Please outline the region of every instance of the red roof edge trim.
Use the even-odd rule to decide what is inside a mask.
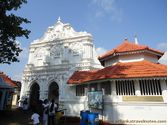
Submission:
[[[0,72],[0,76],[3,80],[4,82],[13,87],[17,87],[16,82],[14,81],[5,74],[2,72]]]
[[[88,83],[105,79],[113,79],[138,78],[163,78],[167,78],[167,65],[164,65],[151,62],[144,60],[145,61],[133,62],[121,63],[117,63],[117,64],[112,66],[106,67],[103,69],[99,70],[95,72],[90,71],[84,72],[85,71],[76,72],[69,78],[68,83],[69,84],[73,84],[75,85],[84,83]]]

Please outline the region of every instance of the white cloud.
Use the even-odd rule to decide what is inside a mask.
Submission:
[[[100,11],[98,11],[95,13],[95,17],[98,18],[104,17],[104,13]]]
[[[113,8],[113,6],[114,0],[92,0],[93,5],[94,4],[97,4],[100,8],[107,12],[111,11]]]
[[[123,18],[122,14],[123,16],[122,11],[121,9],[115,9],[114,8],[113,13],[111,17],[111,20],[119,22],[123,21],[122,20],[122,16]]]
[[[17,41],[16,42],[22,50],[19,56],[19,58],[20,60],[25,59],[29,58],[28,57],[28,49],[27,48],[22,46],[21,42]]]
[[[14,74],[12,77],[13,80],[17,81],[21,81],[22,77],[22,72],[17,73],[19,74]]]
[[[28,57],[28,49],[24,47],[21,47],[22,51],[19,56],[20,59],[27,59]]]
[[[157,49],[165,52],[164,54],[159,60],[160,63],[163,64],[167,65],[167,42],[160,42],[162,43],[158,43],[157,48]]]
[[[163,64],[167,65],[167,52],[164,53],[164,54],[159,60],[160,63]]]
[[[97,49],[96,47],[96,52],[98,56],[99,56],[107,52],[108,51],[104,48],[98,47]]]
[[[94,6],[96,7],[94,16],[97,18],[102,18],[100,17],[108,16],[111,20],[121,22],[122,20],[122,10],[119,8],[115,6],[115,0],[92,0],[92,5],[96,5]]]
[[[158,43],[157,47],[158,49],[163,51],[167,51],[167,42],[160,42],[162,43]]]

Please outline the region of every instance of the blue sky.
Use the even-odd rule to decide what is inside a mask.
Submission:
[[[28,3],[23,5],[15,14],[27,18],[31,21],[31,24],[21,25],[30,30],[31,30],[31,34],[29,35],[29,39],[21,38],[17,39],[21,44],[23,51],[20,56],[20,63],[12,63],[11,65],[3,64],[0,65],[0,70],[6,73],[10,77],[15,80],[21,80],[22,73],[27,62],[28,56],[28,52],[29,46],[32,41],[41,37],[47,29],[48,27],[53,25],[57,22],[57,18],[60,16],[63,23],[70,23],[76,31],[86,31],[92,34],[94,40],[94,44],[97,49],[99,54],[112,49],[120,44],[126,37],[130,41],[134,41],[134,36],[137,35],[139,44],[148,45],[149,47],[163,51],[167,51],[167,0],[28,0]],[[161,63],[167,64],[167,54],[166,52],[161,61]]]

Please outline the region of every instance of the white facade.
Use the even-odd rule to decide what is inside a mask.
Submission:
[[[131,52],[127,54],[122,54],[122,55],[120,54],[119,56],[115,56],[105,61],[104,64],[105,67],[113,65],[119,62],[123,63],[130,62],[136,62],[140,61],[147,60],[151,62],[157,63],[158,61],[158,57],[152,54],[150,54],[142,52],[135,52],[133,53]]]
[[[111,87],[111,94],[107,95],[103,94],[104,105],[104,109],[102,110],[98,110],[92,109],[87,107],[88,103],[88,97],[86,96],[78,96],[78,102],[73,102],[73,106],[77,107],[78,108],[74,114],[78,116],[80,115],[78,114],[80,110],[86,110],[88,109],[94,112],[100,113],[99,114],[99,118],[104,121],[108,123],[114,124],[118,124],[139,125],[166,125],[167,123],[167,111],[166,113],[167,107],[167,81],[161,79],[160,82],[162,90],[162,95],[142,95],[140,89],[139,84],[139,80],[142,80],[142,78],[140,79],[129,79],[133,81],[134,81],[135,91],[135,95],[118,95],[116,92],[116,82],[117,80],[110,80]],[[98,81],[93,83],[92,84],[96,83],[99,89],[100,84],[104,84],[106,82],[104,81]],[[90,84],[89,84],[85,87],[89,88]],[[123,80],[119,80],[120,81],[127,81],[122,79]]]
[[[74,71],[79,70],[85,70],[98,69],[102,68],[99,61],[98,61],[93,43],[92,35],[86,32],[77,32],[72,28],[70,24],[65,24],[61,22],[60,17],[57,22],[53,27],[49,27],[47,31],[41,39],[36,40],[31,43],[29,51],[29,56],[28,63],[25,68],[22,80],[21,97],[20,103],[26,98],[29,98],[29,102],[31,103],[30,98],[34,98],[31,94],[37,91],[37,95],[40,100],[43,100],[49,98],[49,93],[53,87],[58,85],[57,89],[58,93],[56,98],[59,103],[63,103],[65,105],[64,108],[67,108],[68,115],[76,115],[75,110],[77,109],[71,107],[75,106],[74,103],[77,105],[79,101],[75,95],[75,88],[71,87],[67,85],[67,81]],[[32,91],[32,86],[35,84],[39,90],[33,90]],[[53,83],[52,87],[49,86]]]
[[[32,91],[32,86],[36,83],[39,87],[39,99],[43,100],[49,98],[49,94],[52,88],[51,87],[57,86],[58,94],[56,98],[59,102],[60,106],[67,109],[65,115],[72,116],[80,116],[80,110],[89,110],[88,103],[88,97],[84,95],[85,96],[76,96],[76,90],[77,86],[67,84],[67,81],[74,71],[81,70],[86,70],[99,69],[103,68],[97,59],[94,46],[92,42],[93,40],[91,34],[84,32],[77,32],[68,24],[63,24],[59,18],[57,22],[53,27],[49,27],[47,31],[42,38],[31,43],[29,53],[29,59],[24,71],[22,82],[21,96],[21,100],[24,100],[24,98],[30,98]],[[86,88],[84,88],[85,94],[92,87],[91,84],[96,84],[98,89],[101,89],[100,84],[105,82],[109,82],[111,88],[111,93],[103,96],[104,98],[104,107],[103,114],[100,109],[94,112],[99,112],[101,119],[110,123],[119,123],[151,125],[155,124],[158,125],[166,125],[167,123],[167,80],[163,78],[159,78],[156,80],[160,80],[162,91],[161,95],[157,95],[155,98],[149,95],[143,96],[140,91],[139,80],[148,80],[150,79],[139,78],[141,79],[135,78],[137,79],[129,79],[134,82],[135,92],[134,90],[135,95],[130,96],[120,95],[117,94],[116,85],[116,80],[112,79],[108,80],[98,80],[91,83],[86,84]],[[156,56],[145,54],[138,54],[120,55],[105,61],[105,67],[115,64],[118,62],[136,62],[146,60],[153,62],[157,62],[159,60]],[[137,99],[143,99],[148,97],[151,99],[158,99],[158,101],[137,101]],[[120,79],[117,81],[125,81],[128,79]],[[130,101],[131,97],[133,97],[134,101]],[[150,78],[151,80],[155,80],[154,78]]]
[[[104,94],[103,97],[104,103],[103,107],[105,108],[102,110],[93,109],[89,108],[94,112],[98,112],[100,115],[100,119],[108,123],[114,124],[143,125],[167,125],[167,111],[166,113],[167,107],[167,76],[163,77],[158,77],[158,72],[150,77],[145,77],[145,74],[149,74],[150,72],[147,67],[151,67],[157,70],[163,70],[158,63],[159,56],[154,55],[144,51],[139,52],[128,52],[130,53],[125,52],[120,54],[114,54],[103,59],[103,63],[106,68],[112,66],[115,72],[120,71],[125,69],[122,68],[129,69],[125,65],[121,68],[119,68],[119,63],[123,64],[130,63],[136,63],[143,62],[143,64],[140,63],[140,70],[136,69],[138,73],[143,71],[143,77],[135,77],[129,78],[125,76],[128,74],[121,74],[121,72],[116,75],[122,75],[122,78],[118,77],[119,78],[110,78],[98,80],[91,80],[83,84],[77,85],[90,90],[93,83],[96,90],[102,90]],[[82,94],[78,94],[81,100],[85,99],[85,102],[87,102],[87,96],[82,96]],[[145,61],[152,62],[148,65],[141,67],[141,65],[145,65]],[[116,64],[118,66],[119,70],[114,69]],[[85,103],[83,103],[82,108],[85,109]],[[159,69],[155,68],[159,65]],[[108,75],[107,71],[105,75]],[[106,87],[103,86],[106,84]],[[143,68],[147,68],[146,70]],[[150,65],[153,64],[154,66]],[[167,68],[167,65],[166,67],[163,68]],[[131,67],[131,65],[128,66]]]

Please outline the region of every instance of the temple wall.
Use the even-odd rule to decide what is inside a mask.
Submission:
[[[105,67],[113,65],[117,63],[118,62],[124,62],[122,63],[126,62],[124,63],[129,62],[134,62],[146,60],[152,62],[157,63],[158,62],[158,58],[155,56],[147,54],[140,54],[142,53],[136,54],[137,53],[133,54],[125,55],[121,55],[118,57],[114,57],[111,59],[106,60],[105,63]]]
[[[80,96],[75,97],[70,101],[65,101],[68,111],[67,115],[72,116],[76,116],[80,117],[80,111],[83,110],[88,110],[99,113],[99,119],[110,123],[114,123],[125,124],[123,123],[130,124],[139,124],[146,125],[150,124],[150,125],[154,124],[161,125],[166,125],[167,123],[167,112],[165,112],[167,109],[167,102],[166,98],[167,94],[167,88],[166,81],[164,80],[160,80],[162,89],[162,95],[152,96],[147,95],[143,96],[141,94],[140,90],[139,81],[138,80],[134,80],[135,86],[135,96],[117,95],[116,94],[115,82],[111,80],[111,95],[103,95],[104,103],[104,108],[102,112],[102,110],[92,109],[88,107],[88,97],[86,96]],[[74,85],[73,88],[75,87]]]
[[[55,82],[58,86],[59,100],[60,106],[66,110],[66,116],[80,116],[80,110],[90,110],[88,106],[88,100],[87,96],[80,97],[76,96],[76,86],[71,86],[66,83],[70,77],[75,71],[80,70],[100,69],[102,68],[97,58],[96,54],[94,50],[93,42],[91,34],[84,32],[78,32],[74,31],[72,27],[68,24],[64,24],[59,20],[54,26],[48,28],[48,30],[41,39],[33,41],[30,46],[28,63],[27,64],[24,71],[22,80],[21,97],[20,102],[24,100],[24,98],[29,98],[30,96],[31,86],[36,82],[39,86],[39,99],[42,100],[48,98],[50,83]],[[167,120],[167,90],[166,81],[164,80],[161,81],[162,89],[162,95],[158,96],[161,100],[159,102],[153,101],[148,102],[142,101],[138,101],[138,99],[143,99],[147,96],[141,96],[139,81],[135,79],[134,81],[135,87],[135,96],[129,96],[117,95],[116,91],[115,82],[111,80],[111,95],[104,95],[104,111],[96,110],[100,114],[100,118],[111,123],[135,123],[140,122],[146,125],[149,124],[161,122]],[[157,62],[157,58],[146,55],[139,54],[135,55],[130,54],[127,56],[119,56],[119,58],[114,58],[114,60],[109,60],[105,62],[105,66],[113,65],[117,62],[130,62],[141,61],[145,59],[153,62]]]

